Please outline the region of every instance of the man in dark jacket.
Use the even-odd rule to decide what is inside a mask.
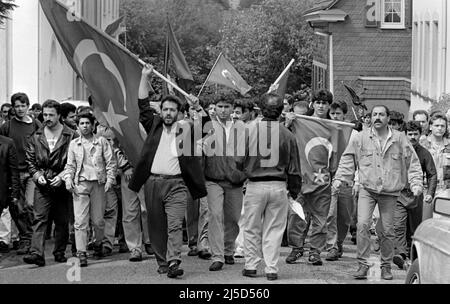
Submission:
[[[137,193],[146,182],[145,196],[149,219],[149,226],[150,238],[159,267],[158,273],[167,273],[168,278],[174,278],[183,275],[184,271],[178,266],[181,262],[182,226],[187,204],[187,190],[194,200],[207,195],[200,157],[194,155],[195,139],[191,124],[186,121],[177,121],[177,116],[182,102],[178,97],[169,95],[163,98],[161,105],[161,116],[155,115],[156,111],[150,107],[148,93],[153,90],[149,84],[153,67],[147,64],[143,69],[139,90],[139,97],[140,121],[147,133],[147,138],[143,146],[140,158],[129,184],[129,188]],[[192,107],[198,112],[202,112],[207,117],[203,110],[198,103],[198,99],[192,96]]]
[[[19,174],[17,160],[17,152],[13,140],[4,136],[0,136],[0,215],[2,214],[3,210],[8,207],[11,202],[16,202],[19,196],[20,186]]]
[[[67,156],[69,145],[72,139],[78,136],[76,132],[61,124],[60,121],[60,104],[53,100],[47,100],[43,105],[44,127],[38,130],[30,139],[26,152],[26,158],[30,174],[36,184],[32,244],[29,254],[24,257],[24,262],[41,266],[45,265],[44,253],[45,239],[45,233],[48,225],[51,225],[49,218],[50,213],[55,223],[55,247],[53,253],[56,262],[62,263],[66,262],[65,252],[68,239],[69,204],[70,200],[70,193],[65,189],[63,181],[64,168],[67,161]]]
[[[288,193],[294,200],[301,189],[300,158],[296,138],[283,124],[279,123],[279,117],[283,109],[283,100],[281,96],[270,94],[265,94],[262,99],[262,112],[264,117],[262,121],[249,124],[244,157],[237,157],[237,163],[243,166],[245,174],[249,178],[243,203],[244,207],[243,215],[245,264],[242,274],[249,277],[256,277],[258,265],[263,257],[266,265],[265,272],[268,280],[276,280],[278,276],[278,269],[277,265],[280,254],[280,247],[286,224],[289,205]]]
[[[409,255],[410,240],[416,229],[422,221],[423,202],[430,204],[434,196],[437,185],[437,172],[433,158],[429,151],[419,144],[420,136],[421,138],[422,128],[419,122],[411,121],[406,124],[406,134],[412,145],[419,159],[423,173],[426,178],[428,187],[426,194],[415,197],[409,189],[409,185],[402,190],[397,201],[394,217],[395,243],[395,255],[392,262],[397,265],[402,270],[406,260]]]

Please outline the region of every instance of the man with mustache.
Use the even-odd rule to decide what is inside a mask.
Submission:
[[[184,271],[178,266],[181,262],[182,232],[182,225],[186,210],[189,191],[193,200],[207,196],[203,171],[199,157],[193,153],[196,146],[196,135],[191,124],[186,121],[176,121],[182,102],[178,97],[170,95],[164,97],[161,102],[161,115],[155,115],[155,110],[150,106],[149,99],[154,93],[150,83],[153,70],[152,65],[146,65],[143,69],[139,88],[138,101],[140,112],[140,120],[147,133],[147,138],[143,146],[140,159],[132,176],[128,187],[137,193],[145,183],[145,196],[149,219],[150,240],[159,266],[158,273],[167,273],[168,278],[176,278],[183,275]],[[207,121],[208,117],[199,104],[198,98],[191,96],[191,107],[202,116],[206,116],[202,120],[202,124]],[[203,135],[199,132],[200,138]]]
[[[369,230],[374,210],[377,204],[380,212],[380,219],[377,224],[377,234],[380,238],[381,268],[381,277],[385,280],[392,280],[391,264],[393,260],[395,239],[394,219],[396,204],[401,192],[408,183],[413,195],[417,197],[423,192],[423,175],[419,160],[416,153],[404,133],[393,130],[388,126],[390,115],[389,109],[383,105],[376,105],[372,110],[372,128],[361,132],[352,137],[345,151],[341,157],[338,169],[333,182],[333,189],[338,192],[343,183],[351,184],[354,179],[355,171],[358,170],[360,187],[357,211],[358,215],[357,232],[357,257],[359,264],[359,268],[353,275],[355,279],[366,279],[370,265],[368,261],[371,251],[370,234]]]
[[[77,133],[61,123],[60,120],[61,105],[57,102],[53,100],[47,100],[42,107],[43,111],[44,127],[40,129],[31,137],[26,150],[26,158],[30,174],[36,184],[34,211],[33,233],[30,254],[24,257],[24,262],[30,264],[35,264],[39,266],[45,266],[44,252],[45,240],[45,234],[48,225],[52,225],[52,219],[55,223],[55,248],[53,252],[54,256],[56,262],[62,263],[66,262],[65,252],[69,234],[68,228],[69,218],[69,213],[70,193],[65,189],[63,181],[64,168],[67,160],[69,145],[72,139],[78,137]],[[51,219],[48,217],[52,214]]]
[[[419,122],[415,121],[411,121],[406,124],[406,134],[412,145],[419,159],[423,173],[426,176],[428,188],[424,198],[423,194],[415,198],[407,186],[402,190],[397,202],[395,212],[395,222],[394,226],[396,238],[396,254],[392,261],[402,270],[409,255],[409,251],[411,237],[418,226],[422,221],[423,203],[431,204],[437,185],[437,171],[431,153],[425,148],[418,143],[421,136],[422,128]]]

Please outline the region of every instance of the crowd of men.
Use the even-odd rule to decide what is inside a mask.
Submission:
[[[0,141],[0,252],[7,252],[12,248],[29,264],[45,266],[45,241],[53,236],[55,240],[53,255],[56,262],[67,262],[66,247],[70,243],[72,255],[79,257],[81,267],[88,266],[88,256],[98,259],[112,254],[117,237],[120,252],[130,252],[129,261],[142,262],[143,247],[148,255],[155,255],[158,266],[157,272],[175,278],[183,275],[181,250],[183,243],[183,226],[185,222],[188,237],[189,255],[212,261],[209,271],[220,271],[226,265],[235,264],[235,258],[245,258],[243,276],[256,277],[259,264],[263,259],[267,280],[278,279],[278,265],[283,238],[292,250],[284,262],[293,264],[304,255],[308,234],[309,238],[308,262],[314,266],[323,265],[322,257],[331,262],[336,261],[344,255],[343,244],[349,232],[357,246],[358,269],[354,274],[355,279],[366,279],[370,265],[368,260],[373,246],[381,254],[381,277],[392,281],[391,263],[403,269],[408,262],[411,237],[423,218],[423,204],[430,204],[435,194],[447,188],[450,180],[448,172],[450,147],[447,117],[439,112],[415,111],[412,121],[406,122],[402,114],[390,110],[384,105],[377,105],[354,121],[355,127],[337,170],[330,182],[310,192],[302,188],[302,171],[297,140],[291,131],[292,122],[300,115],[339,121],[346,121],[348,107],[345,102],[333,100],[333,95],[327,90],[315,91],[308,100],[296,100],[290,95],[263,94],[256,103],[248,99],[237,100],[228,94],[216,94],[212,103],[201,105],[199,99],[191,96],[187,103],[176,96],[168,95],[157,101],[151,83],[152,65],[143,68],[139,91],[140,122],[148,134],[135,168],[131,165],[111,129],[98,123],[91,107],[76,107],[71,104],[49,100],[31,107],[28,97],[22,93],[13,94],[10,103],[1,105]],[[270,164],[269,157],[256,148],[269,137],[276,138],[277,160]],[[290,200],[296,200],[304,207],[305,220],[290,208]]]

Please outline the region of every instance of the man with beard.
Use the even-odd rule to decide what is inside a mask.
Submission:
[[[56,262],[62,263],[66,262],[65,252],[68,239],[68,230],[70,194],[65,188],[63,181],[64,168],[67,160],[67,156],[69,145],[73,138],[78,137],[76,132],[61,124],[60,121],[60,104],[53,100],[47,100],[42,107],[43,111],[44,127],[40,129],[31,137],[27,148],[26,155],[29,171],[36,185],[34,211],[33,233],[30,254],[26,255],[23,259],[25,263],[41,266],[45,266],[44,250],[45,252],[45,234],[48,225],[53,224],[49,217],[55,222],[55,248],[53,252],[54,256]]]
[[[182,226],[187,204],[189,190],[193,200],[201,198],[207,195],[200,157],[195,156],[196,139],[190,123],[186,121],[176,121],[182,102],[177,96],[168,95],[161,100],[161,116],[155,115],[155,111],[149,104],[149,94],[154,95],[153,90],[149,84],[153,70],[152,65],[147,65],[143,68],[139,90],[139,98],[140,120],[147,133],[147,138],[143,146],[140,158],[129,184],[129,188],[137,193],[145,183],[145,196],[149,218],[149,226],[150,238],[159,267],[158,273],[167,273],[168,278],[175,278],[184,274],[184,270],[178,267],[181,262],[181,249],[183,240],[182,231]],[[202,116],[207,116],[199,105],[197,97],[191,96],[192,107],[198,112],[203,112]],[[207,120],[202,118],[202,123]],[[202,135],[200,131],[200,139]]]
[[[411,121],[406,124],[406,134],[412,145],[419,159],[423,173],[426,176],[428,188],[425,196],[421,195],[416,197],[412,194],[408,187],[402,190],[397,202],[395,212],[395,222],[394,226],[396,239],[396,254],[392,261],[402,270],[409,255],[409,250],[411,238],[419,224],[422,222],[423,202],[430,204],[434,196],[437,185],[437,173],[433,158],[429,151],[419,144],[419,140],[421,136],[422,127],[418,121]]]
[[[381,266],[381,277],[385,280],[392,280],[391,265],[394,254],[394,244],[395,240],[394,221],[395,206],[401,190],[403,190],[408,182],[413,195],[418,196],[422,193],[423,185],[423,176],[418,157],[404,133],[393,130],[388,126],[390,115],[389,109],[383,105],[377,105],[372,110],[372,128],[361,132],[352,137],[346,149],[342,155],[333,183],[333,190],[338,192],[344,183],[352,184],[355,172],[358,168],[360,186],[357,211],[358,215],[357,228],[357,257],[359,264],[359,268],[353,275],[355,279],[366,279],[370,265],[368,261],[371,249],[370,236],[369,230],[374,210],[377,204],[380,212],[380,219],[377,225],[377,234],[380,238]]]
[[[76,106],[68,102],[63,102],[65,103],[61,103],[61,114],[62,122],[68,127],[76,131],[77,127],[76,122]]]

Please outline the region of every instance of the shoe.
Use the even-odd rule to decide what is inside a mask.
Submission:
[[[155,253],[151,245],[152,244],[146,244],[144,245],[146,253],[149,255],[154,255]]]
[[[23,257],[23,261],[28,264],[34,264],[40,267],[45,266],[45,259],[41,256],[35,253],[31,253],[33,254],[28,254]]]
[[[196,246],[192,247],[191,246],[190,250],[187,255],[190,256],[197,256],[198,254],[198,250]]]
[[[320,254],[314,253],[310,253],[309,257],[308,258],[308,262],[313,265],[318,266],[324,265],[320,257]]]
[[[19,248],[17,250],[17,255],[24,255],[29,253],[30,247],[30,241],[26,240],[19,242]]]
[[[102,257],[104,257],[111,256],[112,254],[112,249],[108,247],[104,246],[102,246]]]
[[[271,281],[279,279],[278,278],[278,274],[276,273],[267,273],[266,276],[267,280]]]
[[[361,264],[360,264],[358,269],[354,274],[353,272],[353,277],[358,280],[367,279],[368,269],[369,271],[369,266]]]
[[[381,278],[385,280],[393,280],[393,276],[391,270],[391,268],[389,267],[382,267],[381,270]]]
[[[67,262],[67,258],[65,257],[64,253],[60,253],[62,254],[55,254],[54,257],[55,262],[60,263],[65,263]]]
[[[8,253],[9,251],[9,245],[2,241],[0,241],[0,253]]]
[[[209,271],[218,271],[222,269],[224,263],[223,263],[219,261],[216,261],[212,263],[209,268]]]
[[[168,267],[167,277],[171,278],[175,278],[184,274],[184,270],[180,268],[179,267],[179,263],[177,262],[173,263]]]
[[[131,252],[129,259],[129,261],[134,262],[138,262],[142,261],[142,253],[137,249],[133,249]]]
[[[119,245],[119,253],[125,253],[129,251],[129,250],[126,243],[124,242],[120,242]]]
[[[342,258],[343,254],[343,245],[338,243],[337,245],[338,249],[337,252],[338,258]]]
[[[299,258],[303,256],[304,253],[303,248],[293,248],[292,250],[286,259],[286,263],[290,264],[294,264]]]
[[[337,261],[339,257],[338,252],[338,250],[334,248],[332,248],[327,254],[325,259],[328,261]]]
[[[159,274],[164,274],[168,272],[168,266],[166,265],[163,265],[159,266],[159,267],[157,271]]]
[[[78,252],[77,255],[78,259],[79,257],[80,263],[80,267],[87,267],[88,263],[87,260],[87,256],[86,252]]]
[[[243,269],[242,271],[242,275],[248,277],[255,278],[257,275],[257,270],[253,270]]]
[[[202,250],[198,252],[198,257],[205,260],[210,260],[212,256],[212,255],[209,251],[205,250]]]
[[[235,261],[233,256],[229,255],[225,255],[224,257],[225,261],[225,264],[231,265],[235,264]]]
[[[101,246],[99,246],[94,248],[94,252],[93,255],[94,259],[98,260],[102,258],[103,256],[103,248],[105,247]]]
[[[398,266],[399,269],[403,269],[404,268],[405,260],[403,256],[399,254],[400,255],[395,255],[393,258],[393,263]]]
[[[95,244],[94,242],[90,242],[89,244],[88,242],[87,249],[87,250],[91,251],[95,250]]]

